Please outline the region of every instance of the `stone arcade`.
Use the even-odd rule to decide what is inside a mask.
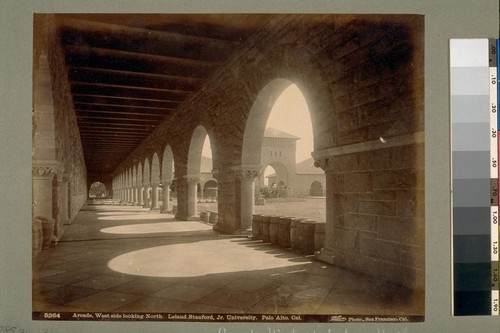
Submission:
[[[274,102],[286,87],[295,83],[306,98],[313,124],[315,165],[326,173],[326,246],[316,254],[316,259],[418,290],[424,290],[424,178],[423,17],[414,16],[298,15],[134,15],[45,15],[35,15],[33,119],[33,216],[54,222],[53,237],[57,242],[86,201],[90,185],[97,180],[105,184],[110,197],[135,205],[157,209],[159,200],[164,202],[164,211],[171,212],[168,185],[175,181],[177,200],[176,220],[197,220],[197,185],[199,181],[201,151],[205,137],[209,135],[213,156],[213,172],[218,188],[218,222],[214,227],[219,233],[234,234],[251,225],[253,210],[254,182],[262,173],[261,149],[266,122]]]

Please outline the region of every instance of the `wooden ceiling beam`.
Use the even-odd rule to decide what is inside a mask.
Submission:
[[[120,111],[112,110],[92,109],[75,109],[76,113],[82,115],[102,114],[119,115],[128,115],[133,116],[148,117],[152,117],[152,118],[156,117],[160,119],[165,117],[168,113],[143,112],[136,112]]]
[[[176,109],[174,108],[165,108],[146,106],[132,106],[120,104],[101,103],[95,102],[96,103],[86,102],[79,102],[77,99],[74,103],[74,104],[76,108],[82,108],[86,110],[91,110],[96,108],[94,107],[101,107],[117,109],[135,110],[138,109],[152,110],[167,111],[173,111]]]
[[[84,126],[91,127],[100,126],[104,126],[116,128],[142,129],[146,131],[152,131],[155,127],[155,125],[140,124],[130,123],[112,123],[108,121],[102,120],[104,121],[88,120],[82,120],[78,122],[79,126]]]
[[[235,50],[241,47],[242,43],[238,41],[229,41],[215,38],[201,37],[188,34],[174,33],[140,28],[120,25],[103,23],[76,19],[70,20],[60,20],[61,39],[64,44],[85,44],[106,47],[110,47],[120,50],[132,50],[138,53],[172,56],[182,53],[183,57],[193,59],[209,59],[215,61],[220,61],[221,55],[227,54],[229,50]]]
[[[69,80],[73,82],[90,83],[97,83],[118,86],[122,86],[141,87],[147,89],[156,89],[160,90],[191,93],[202,85],[199,83],[186,83],[181,80],[143,77],[139,75],[134,76],[101,72],[93,72],[85,70],[84,71],[74,68],[69,73]]]
[[[177,58],[149,55],[145,55],[124,51],[120,51],[98,48],[68,46],[66,53],[68,64],[74,67],[88,67],[146,73],[161,73],[176,76],[202,78],[207,78],[208,74],[220,66],[220,63],[216,63],[204,61],[194,61]]]
[[[187,95],[193,92],[191,91],[180,90],[168,89],[157,88],[151,87],[138,85],[136,86],[128,85],[120,83],[119,84],[105,83],[98,81],[83,82],[81,81],[70,81],[72,85],[81,86],[97,87],[108,88],[127,89],[131,89],[141,91],[150,91],[160,93],[170,93],[182,95]]]
[[[157,120],[147,119],[142,119],[114,117],[107,117],[93,116],[81,115],[77,115],[78,120],[79,119],[90,119],[107,120],[124,121],[129,123],[133,121],[136,122],[146,122],[158,124],[159,123]]]
[[[105,126],[98,124],[82,124],[78,127],[83,130],[94,129],[99,129],[111,131],[128,131],[126,132],[136,131],[150,133],[152,129],[148,128],[124,128],[119,126],[115,127],[111,126]]]
[[[160,100],[178,102],[182,102],[186,98],[187,94],[178,92],[167,91],[149,90],[137,88],[99,85],[86,84],[72,83],[72,92],[76,94],[94,94],[104,96],[111,96],[129,98],[133,98],[155,100]]]
[[[84,101],[95,100],[104,101],[101,103],[105,103],[108,101],[114,101],[111,103],[117,103],[129,106],[144,105],[155,105],[160,108],[164,106],[169,106],[166,108],[176,108],[180,103],[180,101],[174,101],[162,99],[156,99],[136,98],[125,96],[119,96],[101,95],[91,92],[85,94],[77,93],[73,93],[74,101]]]

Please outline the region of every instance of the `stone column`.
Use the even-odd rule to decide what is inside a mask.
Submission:
[[[149,192],[149,184],[143,184],[143,191],[144,189],[143,196],[143,208],[150,208],[151,206],[149,200],[150,199]]]
[[[200,182],[200,199],[204,199],[204,184],[201,184]]]
[[[53,178],[56,174],[56,168],[53,166],[32,166],[33,185],[33,199],[32,197],[33,215],[36,216],[40,216],[48,219],[52,219],[52,182]]]
[[[163,180],[162,182],[163,186],[163,190],[162,194],[163,198],[162,197],[163,205],[163,211],[162,209],[161,213],[166,213],[171,212],[172,209],[170,199],[170,190],[169,186],[171,185],[172,181],[173,180]]]
[[[233,167],[237,178],[240,182],[240,212],[241,224],[240,226],[241,230],[245,230],[251,227],[254,211],[254,188],[254,180],[259,177],[261,173],[262,167],[261,165],[254,165],[250,166],[241,166]]]
[[[326,157],[319,158],[315,158],[315,166],[320,167],[325,171],[326,181],[326,212],[325,235],[325,246],[315,255],[318,260],[334,264],[334,244],[335,210],[335,201],[331,199],[333,198],[334,179],[333,160]]]
[[[158,204],[158,189],[159,183],[152,183],[151,186],[152,186],[151,199],[151,205],[150,210],[159,209]]]
[[[200,179],[199,175],[192,175],[186,177],[187,181],[187,218],[188,220],[192,219],[196,219],[198,215],[197,210],[197,193],[198,183]]]
[[[144,188],[142,184],[140,185],[138,185],[138,201],[137,205],[139,206],[143,206],[144,202],[143,198],[143,194]]]
[[[60,240],[63,236],[64,230],[63,223],[64,225],[63,212],[62,214],[63,208],[63,188],[62,190],[63,184],[63,173],[59,172],[56,176],[52,195],[53,205],[52,216],[54,219],[54,234],[56,238],[56,241]]]
[[[133,188],[133,203],[134,205],[138,205],[138,188],[136,184]]]
[[[53,240],[55,240],[54,227],[55,220],[53,218],[53,189],[52,185],[53,179],[56,174],[56,169],[55,165],[59,164],[54,161],[53,165],[49,165],[41,166],[37,165],[32,167],[32,203],[33,221],[38,220],[38,218],[45,220],[47,224],[52,226],[49,228],[43,227],[43,233],[44,243],[49,243]],[[50,230],[50,234],[47,234],[47,230]],[[46,238],[49,241],[45,241]]]
[[[59,186],[59,192],[61,199],[60,204],[60,217],[61,221],[64,225],[71,224],[71,220],[68,215],[69,207],[69,202],[68,198],[69,190],[69,175],[67,174],[63,174],[59,180],[58,178]]]

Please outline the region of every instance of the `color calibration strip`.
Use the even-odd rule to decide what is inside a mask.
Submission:
[[[496,41],[487,39],[452,39],[450,43],[451,116],[452,188],[453,219],[452,223],[453,273],[453,315],[499,315],[498,260],[498,152],[497,81],[497,62]]]
[[[499,252],[498,206],[499,202],[498,197],[499,182],[498,169],[498,151],[499,147],[498,142],[498,121],[497,110],[498,94],[497,71],[497,46],[498,40],[489,40],[489,53],[490,105],[490,124],[491,128],[490,141],[490,156],[491,200],[491,216],[490,220],[491,232],[491,243],[490,247],[491,255],[491,311],[492,315],[499,315],[499,285],[498,281],[499,273]]]

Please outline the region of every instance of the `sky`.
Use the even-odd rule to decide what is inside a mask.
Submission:
[[[313,149],[313,137],[311,120],[307,105],[304,97],[297,86],[293,84],[283,91],[282,95],[277,99],[269,117],[266,127],[272,127],[276,129],[281,130],[301,138],[297,143],[296,159],[297,163],[307,159],[311,157],[311,153]],[[206,137],[202,154],[211,158],[211,150],[209,144],[208,136]]]

